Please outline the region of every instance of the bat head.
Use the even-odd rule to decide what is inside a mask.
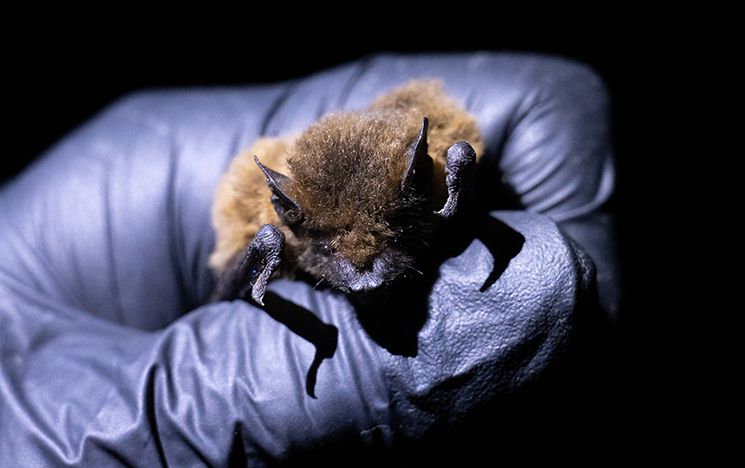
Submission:
[[[328,116],[312,126],[298,138],[287,160],[291,173],[290,177],[278,173],[256,162],[264,173],[272,193],[272,202],[281,222],[292,231],[287,243],[297,258],[298,267],[318,280],[346,293],[361,294],[378,292],[396,284],[406,278],[421,275],[418,266],[427,249],[436,221],[427,197],[433,177],[433,160],[427,153],[428,120],[424,118],[420,124],[406,121],[407,116],[344,113]]]

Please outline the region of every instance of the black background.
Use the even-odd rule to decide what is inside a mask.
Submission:
[[[224,12],[197,24],[174,26],[178,21],[110,25],[109,21],[93,20],[81,27],[62,24],[55,27],[37,25],[5,43],[5,95],[3,113],[8,116],[4,154],[0,158],[0,181],[10,179],[53,143],[118,96],[143,88],[237,84],[274,81],[300,76],[377,51],[415,52],[430,51],[507,50],[557,54],[589,64],[604,80],[610,94],[614,144],[618,158],[618,192],[611,205],[618,217],[621,263],[624,274],[624,300],[618,332],[617,390],[608,394],[608,405],[617,409],[606,427],[610,443],[602,447],[611,460],[650,449],[662,460],[674,455],[721,454],[733,440],[723,429],[728,421],[734,421],[742,403],[728,404],[743,379],[742,364],[724,364],[743,347],[719,319],[735,312],[717,292],[728,288],[727,275],[703,264],[724,236],[713,242],[698,236],[716,222],[715,207],[704,194],[726,199],[720,184],[709,183],[711,161],[717,161],[717,151],[709,146],[705,155],[697,139],[706,132],[697,125],[709,96],[700,77],[721,66],[709,46],[702,45],[686,28],[674,32],[659,28],[657,22],[625,24],[621,27],[540,27],[533,25],[503,30],[505,20],[492,25],[489,19],[468,23],[466,34],[451,27],[419,33],[413,20],[366,28],[330,26],[303,27],[282,23],[258,31],[250,17],[226,25]],[[412,34],[391,35],[391,31],[412,28]],[[737,386],[728,383],[734,375]]]

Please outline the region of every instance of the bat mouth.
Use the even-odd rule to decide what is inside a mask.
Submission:
[[[389,295],[389,289],[385,286],[381,286],[381,287],[359,291],[348,290],[343,292],[351,299],[354,300],[359,300],[367,302],[369,301],[374,303],[380,301]]]

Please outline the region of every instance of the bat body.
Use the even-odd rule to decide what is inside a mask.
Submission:
[[[333,113],[321,118],[297,137],[261,138],[247,151],[235,157],[218,187],[213,208],[213,221],[217,242],[209,263],[219,277],[214,299],[230,299],[248,296],[260,304],[268,281],[275,274],[289,275],[300,272],[341,291],[352,294],[363,294],[387,288],[418,271],[417,267],[439,226],[453,217],[467,201],[476,160],[483,153],[483,142],[475,120],[444,92],[441,85],[434,81],[412,81],[377,98],[368,108],[357,111]]]

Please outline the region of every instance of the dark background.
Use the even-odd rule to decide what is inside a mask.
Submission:
[[[603,78],[610,94],[614,144],[618,158],[618,191],[610,207],[617,213],[620,257],[624,276],[624,299],[617,330],[619,362],[608,364],[616,376],[614,391],[608,394],[608,406],[615,408],[602,430],[607,431],[613,458],[650,449],[663,460],[671,455],[720,454],[734,442],[723,429],[729,420],[737,422],[742,403],[728,404],[742,385],[742,364],[728,365],[728,358],[741,352],[742,344],[719,319],[735,312],[717,291],[728,288],[725,273],[702,266],[717,244],[698,236],[715,222],[714,208],[701,193],[726,197],[710,179],[710,166],[717,153],[709,146],[704,154],[696,138],[704,132],[697,125],[701,107],[711,97],[702,92],[701,70],[719,66],[707,48],[681,34],[662,31],[654,24],[627,24],[622,28],[527,28],[509,32],[478,22],[465,33],[442,32],[391,37],[389,31],[409,24],[391,24],[366,36],[356,29],[307,28],[295,31],[293,26],[261,32],[244,25],[205,21],[208,25],[163,28],[132,23],[116,27],[101,21],[75,32],[74,27],[39,28],[26,34],[44,33],[44,40],[5,42],[5,87],[6,143],[0,162],[0,182],[10,179],[56,141],[117,97],[142,88],[227,85],[275,81],[303,75],[377,51],[414,52],[426,51],[510,50],[555,54],[586,63]],[[275,37],[291,32],[297,37],[282,45]]]

